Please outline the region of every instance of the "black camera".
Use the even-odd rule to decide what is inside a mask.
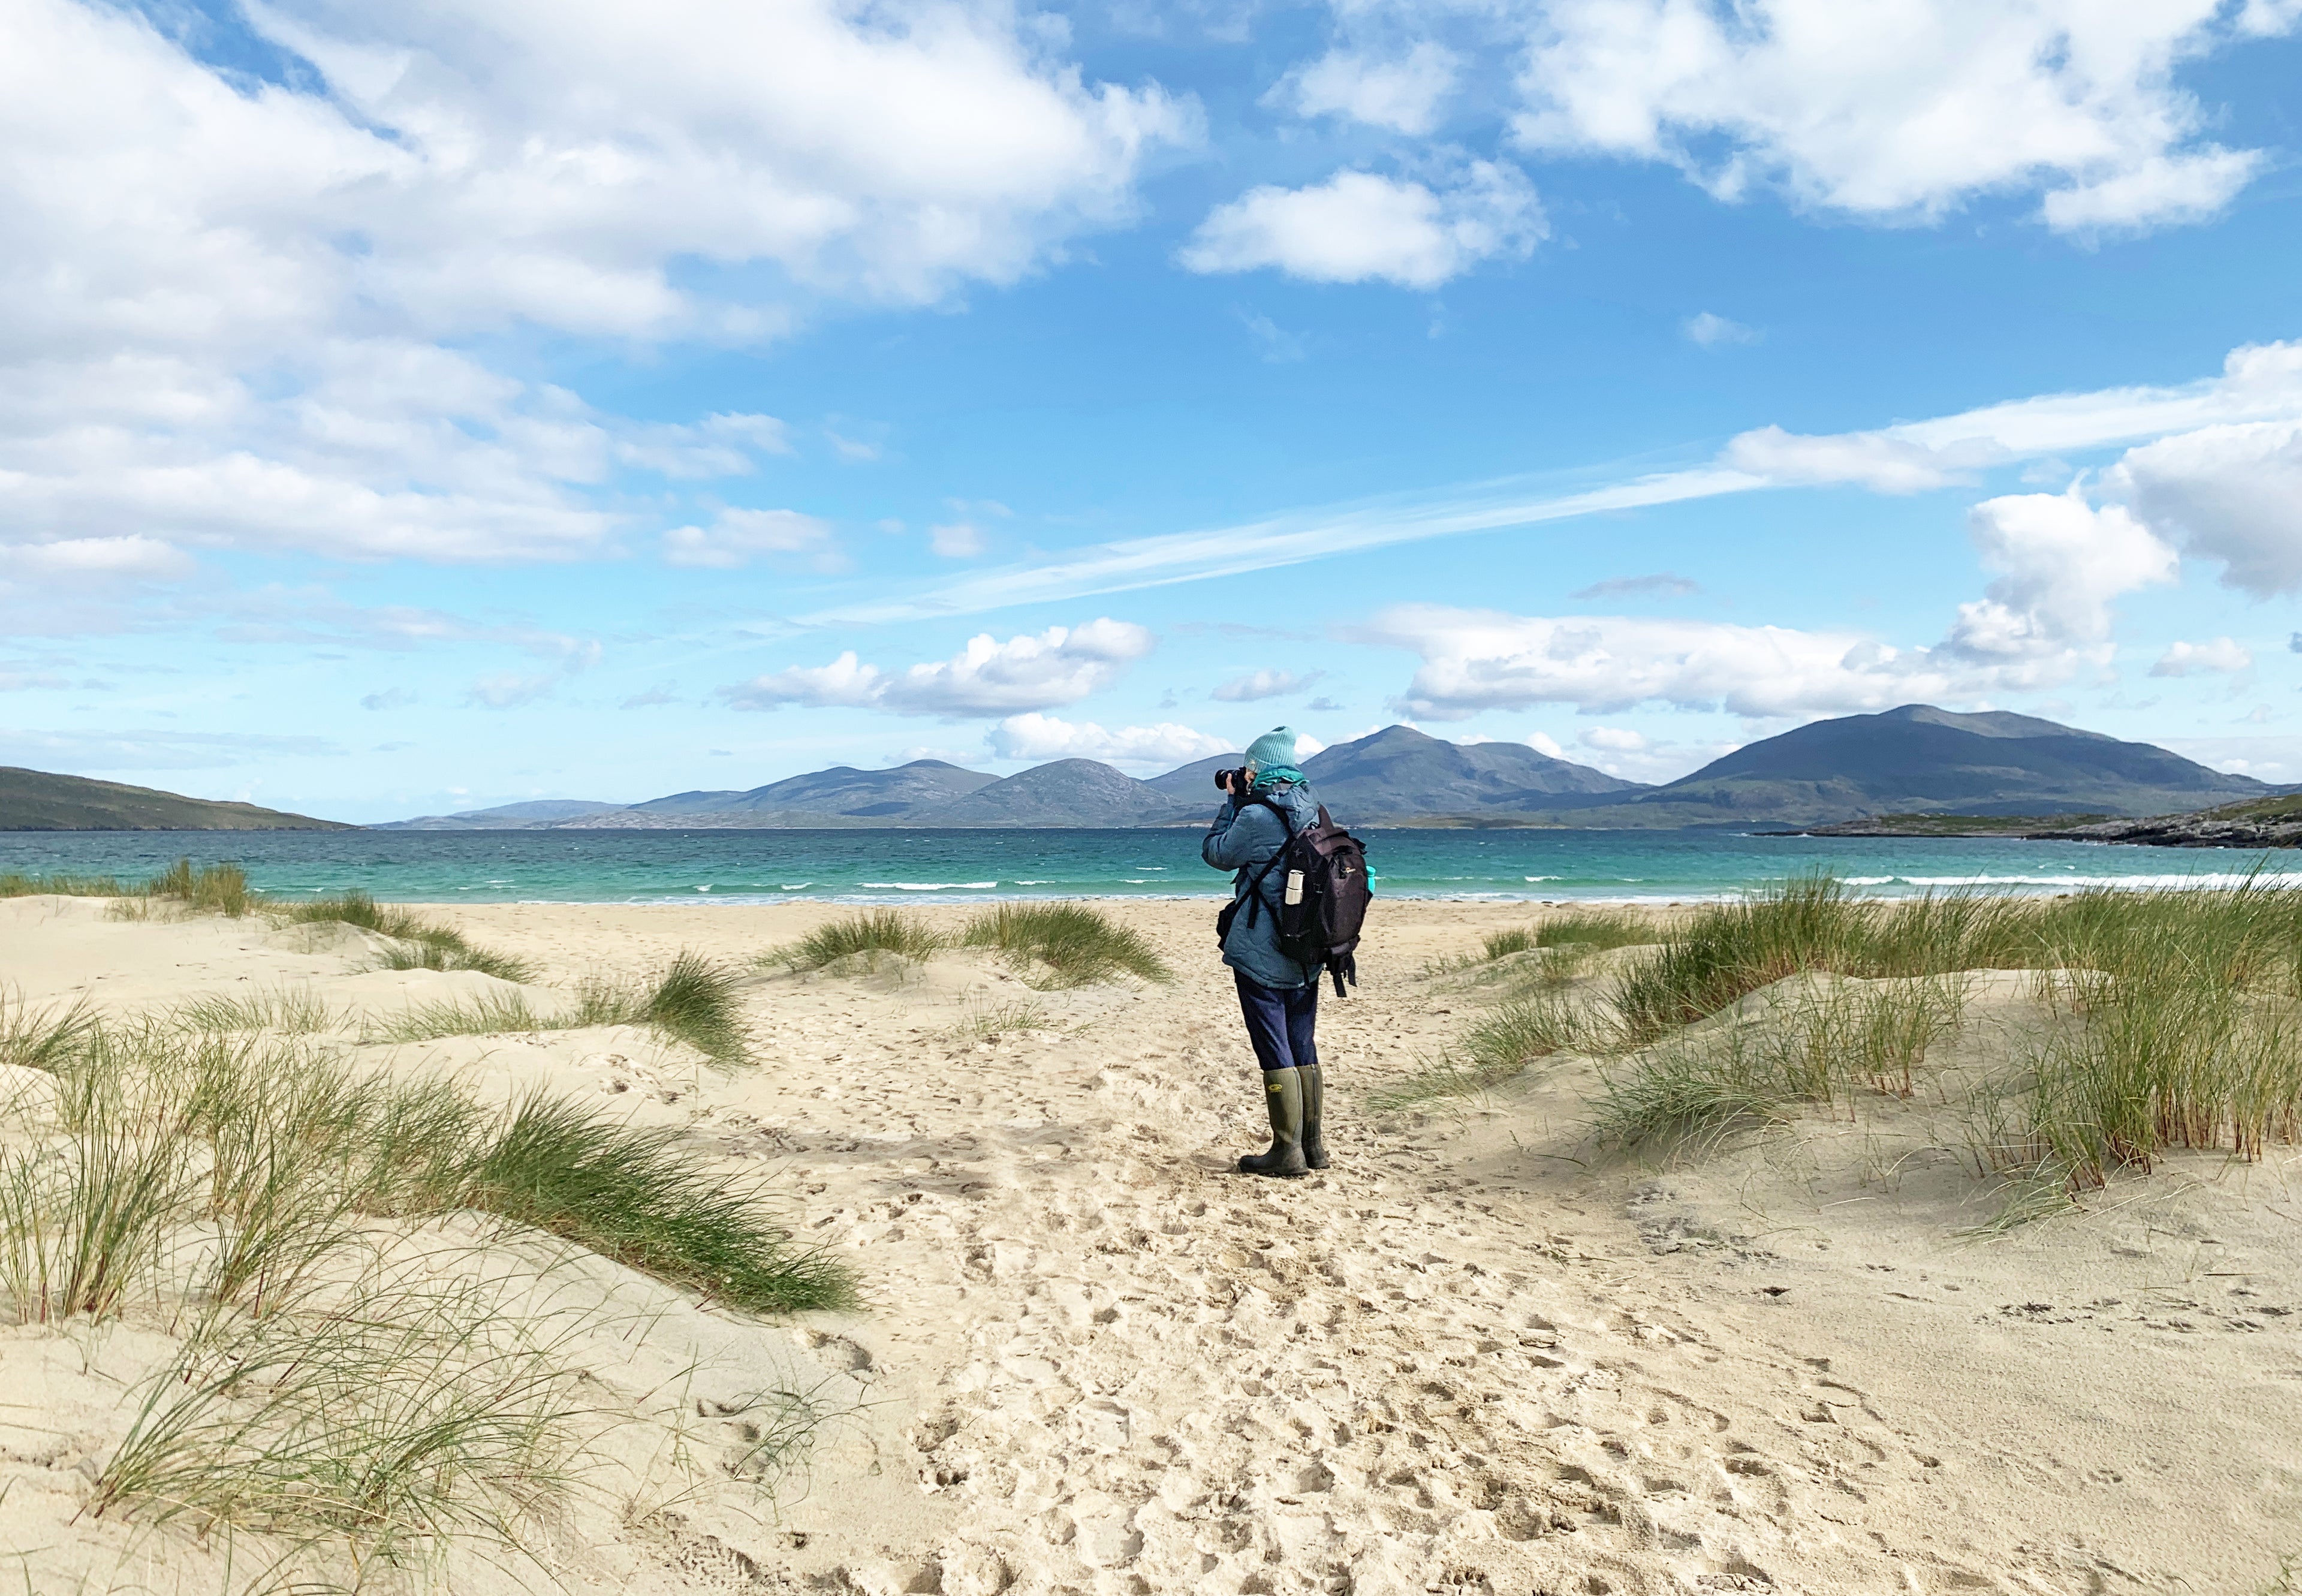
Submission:
[[[1218,790],[1231,792],[1235,785],[1244,787],[1247,778],[1247,769],[1243,767],[1216,770],[1214,774],[1214,784]]]

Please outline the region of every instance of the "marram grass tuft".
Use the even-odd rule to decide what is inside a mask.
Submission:
[[[682,951],[659,977],[636,982],[589,981],[580,988],[577,1009],[560,1024],[581,1026],[619,1024],[644,1025],[690,1045],[722,1064],[739,1064],[747,1058],[747,1042],[736,996],[738,978],[735,971],[691,951]]]
[[[768,1215],[759,1196],[712,1172],[680,1147],[683,1132],[674,1128],[639,1128],[613,1121],[589,1108],[538,1093],[525,1099],[470,1165],[465,1196],[468,1205],[552,1233],[666,1281],[693,1288],[737,1308],[763,1313],[847,1306],[854,1300],[848,1275],[835,1260],[797,1246]]]
[[[146,918],[154,901],[172,901],[192,912],[214,912],[238,919],[262,902],[250,889],[242,866],[229,862],[195,867],[188,857],[176,861],[158,876],[143,881],[124,881],[113,876],[29,875],[19,872],[0,873],[0,898],[47,895],[113,898],[128,910],[127,918]]]
[[[2251,878],[2228,888],[2138,890],[2090,889],[2049,898],[1950,893],[1895,902],[1857,898],[1830,877],[1817,875],[1698,911],[1663,947],[1621,972],[1611,993],[1625,1060],[1609,1070],[1593,1105],[1603,1138],[1627,1146],[1673,1136],[1702,1142],[1737,1124],[1770,1122],[1859,1089],[1907,1096],[1930,1046],[1960,1026],[1959,972],[1989,969],[2037,970],[2038,993],[2066,1022],[2045,1026],[2021,1046],[2015,1068],[1968,1088],[1979,1164],[2004,1175],[2028,1216],[2048,1185],[2079,1192],[2182,1147],[2259,1157],[2266,1142],[2302,1139],[2302,890]],[[1802,973],[1896,982],[1868,995],[1777,1002],[1767,1014],[1687,1031],[1750,994]]]
[[[142,1384],[127,1432],[95,1470],[85,1513],[182,1526],[227,1546],[248,1533],[262,1567],[251,1589],[369,1589],[406,1583],[450,1551],[493,1561],[525,1558],[573,1490],[591,1438],[625,1415],[597,1411],[573,1344],[596,1321],[535,1312],[530,1269],[504,1275],[483,1259],[491,1240],[441,1237],[426,1221],[457,1214],[549,1234],[744,1312],[851,1306],[855,1289],[839,1261],[795,1243],[760,1180],[734,1177],[676,1130],[636,1128],[542,1093],[490,1109],[451,1078],[359,1070],[340,1049],[245,1024],[296,1009],[262,994],[237,1004],[100,1022],[83,1010],[0,1005],[0,1048],[53,1084],[20,1094],[5,1111],[34,1135],[0,1149],[0,1306],[21,1323],[104,1320],[148,1300],[184,1338],[181,1355]],[[765,1478],[802,1442],[819,1411],[803,1404],[779,1411],[770,1449],[745,1459],[745,1474]],[[673,1020],[697,988],[693,968],[645,990]]]
[[[538,1014],[523,992],[487,992],[473,996],[416,1004],[392,1015],[368,1019],[360,1036],[364,1042],[413,1044],[466,1035],[485,1036],[531,1033],[572,1026],[573,1017]]]
[[[457,929],[425,920],[399,906],[377,903],[369,894],[354,888],[335,895],[297,903],[286,909],[284,917],[292,923],[342,922],[376,932],[398,945],[382,955],[382,967],[394,970],[475,970],[509,981],[525,982],[533,974],[525,962],[475,945]]]
[[[861,912],[821,925],[792,946],[765,957],[796,971],[815,970],[857,954],[883,952],[922,961],[947,945],[943,937],[917,918],[892,908]]]
[[[1007,903],[982,911],[969,923],[961,940],[968,946],[996,946],[1026,972],[1026,979],[1047,987],[1076,987],[1126,974],[1155,983],[1172,980],[1172,972],[1140,932],[1118,923],[1104,911],[1085,904]]]

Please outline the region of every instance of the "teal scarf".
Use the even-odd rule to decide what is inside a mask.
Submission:
[[[1305,780],[1300,769],[1290,765],[1280,765],[1258,770],[1253,781],[1251,791],[1253,794],[1261,795],[1281,785],[1299,785]]]

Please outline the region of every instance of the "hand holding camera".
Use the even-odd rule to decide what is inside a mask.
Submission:
[[[1228,794],[1236,801],[1243,801],[1248,794],[1251,785],[1251,779],[1248,770],[1244,767],[1219,769],[1214,773],[1214,783],[1217,789]]]

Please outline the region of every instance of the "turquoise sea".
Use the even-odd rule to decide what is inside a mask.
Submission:
[[[862,903],[1050,896],[1199,896],[1224,893],[1226,878],[1199,861],[1197,830],[878,830],[0,834],[0,870],[149,876],[176,859],[239,861],[264,892],[290,897],[361,888],[382,899],[416,902],[752,903],[811,899]],[[2012,892],[2057,891],[2087,885],[2200,885],[2229,880],[2257,867],[2302,884],[2302,855],[1998,840],[1770,837],[1735,833],[1547,830],[1441,831],[1365,830],[1379,895],[1469,899],[1677,901],[1726,895],[1805,870],[1827,869],[1863,891],[1894,895],[1968,885]]]

